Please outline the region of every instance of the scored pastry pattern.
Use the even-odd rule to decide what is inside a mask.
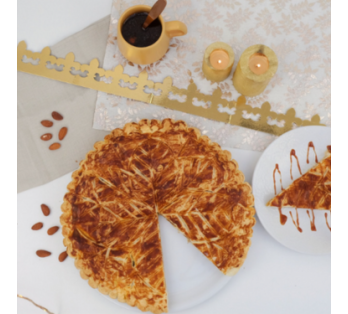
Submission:
[[[331,209],[331,155],[330,155],[312,168],[299,178],[294,181],[288,188],[284,190],[268,202],[267,206],[285,207],[286,206],[291,207],[326,210]]]
[[[95,143],[95,150],[91,151],[80,164],[80,169],[74,172],[62,208],[61,222],[63,226],[64,243],[70,256],[74,258],[76,267],[80,269],[82,278],[89,280],[89,284],[103,293],[143,310],[158,313],[167,311],[167,294],[165,284],[158,219],[158,214],[162,215],[181,232],[209,259],[225,274],[232,275],[236,273],[243,263],[248,251],[252,234],[252,228],[255,223],[253,205],[254,201],[250,185],[244,182],[244,176],[229,152],[221,150],[220,146],[212,142],[195,128],[188,128],[184,121],[160,120],[142,120],[138,123],[129,123],[122,129],[115,129],[101,142]]]

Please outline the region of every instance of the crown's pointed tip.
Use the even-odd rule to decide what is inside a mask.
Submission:
[[[320,120],[320,116],[317,114],[313,116],[312,115],[311,122],[319,124],[321,119]]]
[[[98,58],[95,58],[91,60],[90,64],[93,63],[98,63],[99,65],[99,61]]]
[[[50,55],[51,51],[50,47],[48,46],[47,46],[43,48],[41,52],[42,54],[46,54]]]
[[[163,80],[163,84],[164,83],[172,85],[173,80],[172,79],[170,76],[168,76]]]
[[[286,112],[285,114],[288,116],[290,116],[295,117],[296,113],[296,110],[293,108],[289,108]]]
[[[264,102],[261,106],[261,108],[265,110],[269,110],[270,111],[271,110],[271,106],[269,102]]]
[[[75,58],[75,56],[73,52],[70,52],[66,54],[65,59],[65,60],[70,62],[74,62]]]
[[[121,64],[118,64],[114,69],[114,71],[120,71],[122,73],[124,68],[123,67]]]
[[[197,85],[193,82],[191,82],[188,87],[189,90],[198,90],[197,87]]]
[[[18,47],[25,47],[26,48],[27,46],[26,42],[23,40],[18,43]]]

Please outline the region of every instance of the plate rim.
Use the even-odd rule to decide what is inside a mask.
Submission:
[[[298,132],[307,129],[312,128],[310,129],[319,128],[327,128],[331,130],[331,126],[321,125],[312,125],[310,126],[305,126],[296,128],[283,134],[276,139],[269,145],[267,147],[263,152],[256,164],[253,174],[252,181],[252,187],[254,190],[255,182],[255,177],[258,170],[262,161],[262,159],[266,153],[284,137],[288,136],[290,134]],[[282,242],[276,237],[273,234],[265,225],[265,224],[262,219],[262,215],[259,215],[258,211],[255,205],[254,205],[257,216],[263,227],[272,238],[285,247],[293,251],[298,252],[303,254],[314,255],[322,256],[323,255],[330,255],[332,251],[328,252],[322,252],[318,253],[302,251],[303,250],[295,249],[287,245]]]

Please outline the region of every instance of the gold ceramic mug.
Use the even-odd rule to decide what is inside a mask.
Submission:
[[[121,52],[126,59],[134,63],[141,64],[149,64],[155,62],[163,57],[167,51],[169,47],[170,39],[177,36],[181,36],[187,34],[187,28],[185,24],[179,21],[173,21],[165,22],[161,16],[158,17],[162,26],[162,31],[161,35],[157,41],[153,44],[149,46],[145,47],[137,47],[133,46],[126,41],[123,36],[121,30],[122,26],[128,17],[136,13],[145,12],[149,12],[152,7],[145,5],[136,5],[126,10],[121,16],[118,23],[117,32],[117,40],[118,46]]]

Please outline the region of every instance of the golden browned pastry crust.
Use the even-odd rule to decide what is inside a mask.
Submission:
[[[311,209],[327,210],[331,209],[331,154],[326,158],[325,158],[295,181],[286,189],[272,199],[267,204],[267,206],[284,207],[291,207]]]
[[[188,128],[184,121],[160,120],[141,120],[138,124],[132,123],[126,124],[123,130],[115,129],[101,142],[96,143],[94,148],[80,164],[80,169],[74,172],[62,208],[61,222],[63,226],[64,243],[70,256],[74,258],[76,267],[80,269],[82,278],[88,279],[90,285],[113,298],[137,307],[143,311],[151,311],[155,313],[167,312],[167,295],[165,283],[158,220],[158,214],[162,215],[181,232],[210,260],[225,274],[232,275],[236,273],[244,262],[251,243],[252,228],[255,223],[253,204],[254,200],[249,184],[244,182],[244,176],[229,152],[221,150],[220,146],[212,142],[195,128]]]

